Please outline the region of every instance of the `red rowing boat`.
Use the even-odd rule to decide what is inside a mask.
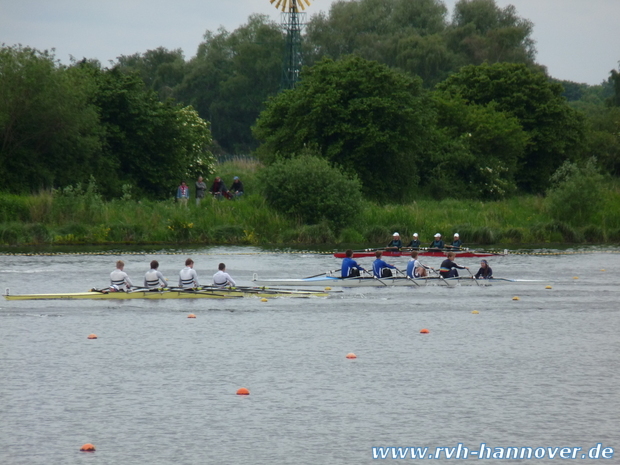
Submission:
[[[454,251],[457,258],[489,257],[506,255],[506,253],[500,253],[476,251],[471,251],[467,250],[465,251]],[[445,257],[449,249],[440,251],[438,250],[422,250],[418,251],[420,256],[441,257]],[[381,249],[368,249],[360,251],[353,251],[353,258],[374,257],[376,251]],[[393,251],[383,250],[383,257],[393,257],[410,256],[411,250],[401,251]],[[335,252],[333,257],[340,258],[345,258],[345,252]]]

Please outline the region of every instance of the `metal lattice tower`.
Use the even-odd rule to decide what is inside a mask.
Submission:
[[[299,79],[300,72],[303,64],[301,32],[305,24],[306,13],[298,11],[300,8],[305,11],[305,7],[310,5],[309,0],[269,0],[275,7],[282,10],[281,17],[281,21],[283,29],[286,33],[286,39],[283,59],[283,63],[281,85],[281,89],[290,89],[294,88]]]

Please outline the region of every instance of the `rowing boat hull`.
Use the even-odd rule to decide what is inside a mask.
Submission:
[[[464,251],[455,251],[456,258],[478,258],[499,256],[503,256],[506,254],[500,253]],[[411,250],[407,251],[382,251],[382,255],[385,257],[409,257],[411,253]],[[445,257],[449,250],[442,251],[419,251],[418,256],[435,257]],[[370,250],[364,251],[353,251],[353,258],[358,258],[375,257],[376,250]],[[346,258],[345,252],[335,252],[333,257],[340,258]]]
[[[262,288],[241,289],[206,290],[190,291],[148,291],[114,292],[105,293],[99,292],[65,293],[35,294],[10,294],[4,295],[6,300],[78,300],[82,299],[97,300],[110,300],[143,299],[157,300],[164,299],[224,299],[250,297],[268,298],[279,297],[325,297],[331,294],[328,292],[320,291],[298,290],[283,290]]]
[[[431,285],[444,286],[457,286],[461,285],[488,286],[501,283],[534,282],[540,282],[533,280],[523,280],[503,278],[483,279],[475,279],[471,277],[443,278],[434,276],[432,277],[411,279],[403,277],[394,277],[377,279],[372,277],[364,277],[342,278],[331,276],[319,276],[319,277],[292,279],[269,279],[263,280],[256,278],[253,281],[261,285],[286,286],[311,286],[342,287],[378,287],[395,286],[414,287]]]

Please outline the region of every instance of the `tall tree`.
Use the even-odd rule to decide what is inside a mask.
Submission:
[[[415,79],[394,71],[381,64],[352,56],[338,61],[326,59],[302,72],[302,80],[295,89],[282,92],[268,102],[266,110],[261,113],[254,130],[256,137],[263,142],[256,152],[267,165],[280,157],[289,157],[307,147],[313,147],[320,155],[351,173],[356,173],[363,185],[363,192],[367,197],[382,200],[398,200],[404,198],[410,189],[417,185],[419,175],[417,163],[428,148],[431,121],[433,117],[419,78]]]
[[[459,97],[468,103],[478,105],[494,104],[497,110],[504,112],[516,118],[528,136],[528,142],[521,166],[517,173],[517,180],[520,187],[531,192],[543,192],[548,185],[550,176],[565,160],[577,158],[584,143],[585,127],[582,115],[569,107],[562,95],[563,90],[560,84],[551,83],[544,74],[535,72],[521,64],[499,63],[493,65],[467,66],[437,86],[438,90],[447,94]]]

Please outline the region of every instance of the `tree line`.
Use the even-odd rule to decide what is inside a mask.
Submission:
[[[458,0],[451,19],[442,0],[362,0],[335,2],[328,11],[309,18],[303,37],[305,71],[296,90],[279,92],[285,35],[278,24],[261,15],[250,15],[248,22],[235,30],[207,31],[194,57],[186,61],[182,50],[157,49],[120,57],[107,68],[87,59],[63,67],[52,54],[21,47],[2,47],[0,57],[0,169],[4,190],[19,192],[86,182],[92,174],[106,197],[129,190],[153,198],[168,197],[182,177],[211,173],[214,154],[255,154],[267,165],[309,150],[358,180],[367,199],[404,201],[420,194],[440,198],[466,195],[473,198],[498,199],[519,192],[542,193],[549,187],[551,175],[566,161],[579,162],[595,157],[602,172],[620,176],[620,77],[615,70],[600,87],[555,81],[546,75],[544,66],[536,62],[532,21],[519,17],[513,5],[500,9],[493,0]]]

